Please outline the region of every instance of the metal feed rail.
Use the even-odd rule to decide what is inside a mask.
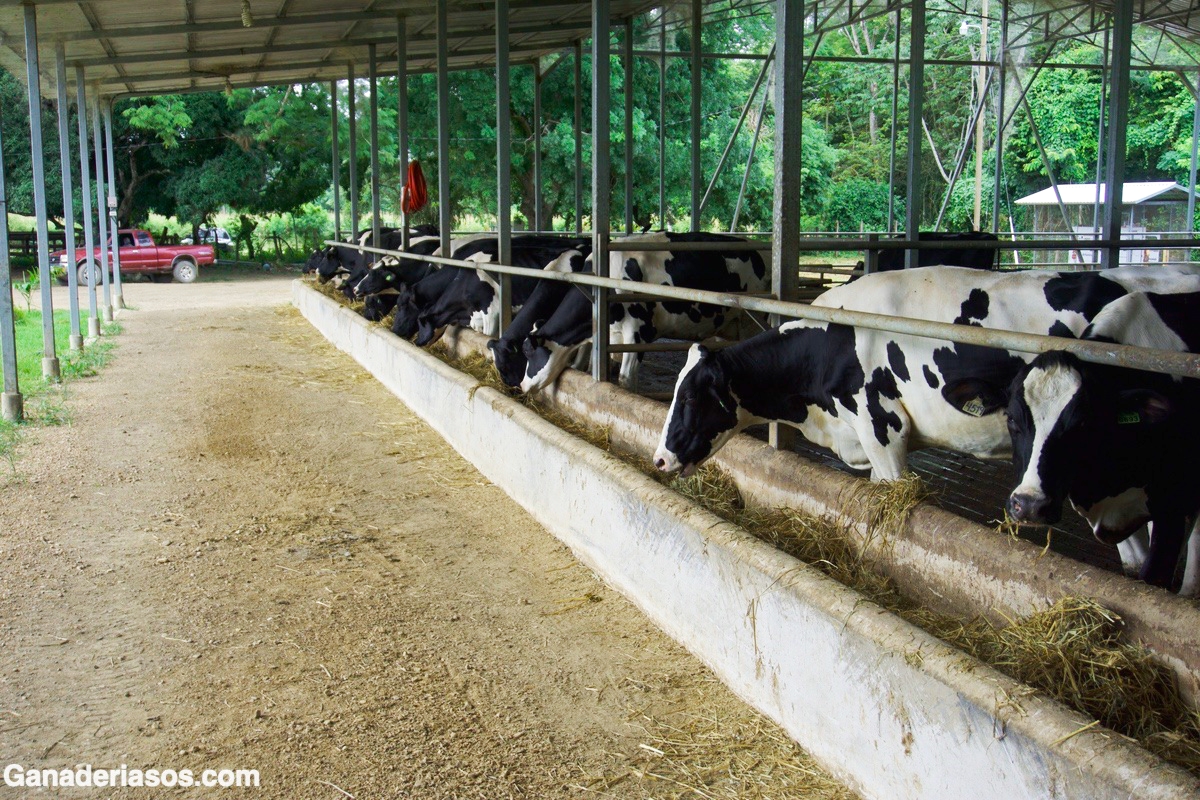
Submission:
[[[1067,351],[1088,362],[1138,369],[1184,377],[1200,378],[1200,355],[984,328],[816,306],[765,298],[608,278],[582,273],[564,273],[423,255],[327,240],[326,245],[351,248],[380,255],[424,261],[460,268],[479,269],[489,272],[565,282],[612,290],[635,291],[668,299],[700,302],[799,319],[805,319],[1035,354],[1053,350]]]

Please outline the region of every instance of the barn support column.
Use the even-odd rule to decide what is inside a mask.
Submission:
[[[900,44],[902,33],[902,16],[903,6],[897,3],[894,13],[894,51],[892,63],[892,84],[891,125],[889,148],[887,219],[887,229],[889,233],[895,232],[896,226],[894,200],[895,196],[896,161],[898,141],[899,99]],[[869,265],[869,258],[863,262]]]
[[[94,162],[96,166],[96,179],[97,217],[99,228],[101,260],[97,271],[100,273],[103,291],[103,321],[110,323],[114,320],[109,268],[110,254],[108,222],[106,212],[105,175],[100,114],[99,85],[95,89],[91,107]]]
[[[626,18],[624,25],[624,86],[624,162],[624,194],[625,234],[632,234],[634,229],[633,169],[634,161],[633,122],[634,96],[633,90],[634,64],[633,37],[634,33],[633,18]]]
[[[1101,252],[1103,269],[1120,265],[1123,191],[1130,84],[1131,43],[1134,11],[1133,0],[1116,0],[1113,13],[1112,48],[1112,61],[1110,69],[1110,88],[1106,153],[1106,200],[1104,218],[1103,237],[1111,243]]]
[[[111,232],[112,276],[115,308],[125,309],[120,270],[120,251],[118,209],[116,190],[116,181],[112,119],[112,111],[113,103],[110,101],[105,104],[104,115],[106,146],[108,205],[109,222]]]
[[[407,27],[406,18],[402,15],[397,17],[397,127],[398,163],[400,171],[401,203],[400,214],[402,234],[402,247],[407,250],[409,243],[409,222],[407,213],[404,207],[404,200],[407,194],[408,136],[408,93],[407,70]]]
[[[65,59],[65,45],[60,41],[56,46],[56,81],[59,141],[60,145],[60,163],[62,178],[63,212],[66,256],[65,265],[68,289],[70,327],[69,346],[72,351],[79,351],[83,347],[76,271],[73,266],[75,246],[74,215],[71,164],[69,141],[69,108]]]
[[[2,143],[0,141],[0,377],[2,381],[0,396],[0,418],[14,423],[23,420],[23,398],[19,388],[16,357],[14,316],[9,251],[9,235],[7,219],[7,194]]]
[[[496,0],[496,86],[497,108],[497,217],[498,263],[511,265],[512,201],[511,178],[511,97],[509,42],[509,0]],[[511,276],[498,273],[500,317],[500,334],[510,325],[512,313],[511,302]]]
[[[533,137],[534,141],[533,163],[534,180],[534,218],[531,222],[535,231],[540,232],[546,230],[543,215],[542,149],[542,97],[543,75],[540,69],[540,62],[536,60],[532,64],[534,83]],[[554,222],[550,220],[551,228]]]
[[[804,0],[778,0],[776,14],[775,113],[776,122],[772,254],[772,292],[779,300],[792,301],[797,300],[799,284],[801,156],[802,130],[802,89],[804,66]],[[769,441],[772,446],[789,450],[794,442],[794,429],[776,423],[769,426]],[[784,320],[772,318],[772,325],[778,325]]]
[[[90,163],[88,156],[87,105],[84,70],[80,65],[75,67],[77,117],[80,164],[82,211],[86,257],[86,262],[90,267],[86,270],[89,308],[88,329],[88,338],[94,340],[101,335],[100,317],[98,313],[95,259],[94,211],[92,205]],[[68,269],[77,271],[77,267],[73,262]]]
[[[368,47],[368,61],[370,96],[369,109],[369,130],[371,177],[372,227],[372,239],[375,247],[381,247],[381,221],[378,140],[378,67],[376,45],[371,43]]]
[[[1007,68],[1007,48],[1009,31],[1008,14],[1008,3],[1001,2],[1000,34],[997,57],[999,78],[998,82],[996,122],[992,224],[993,233],[999,234],[1000,228],[1001,203],[1003,174],[1003,151],[1005,127],[1004,123],[1005,115]]]
[[[667,8],[663,7],[660,16],[659,58],[659,67],[658,160],[659,172],[658,196],[659,226],[665,230],[667,228],[666,215],[666,93],[667,69],[665,17]]]
[[[576,40],[574,48],[574,144],[575,171],[574,202],[575,230],[576,234],[582,234],[583,196],[583,188],[582,127],[583,123],[582,92],[582,61],[583,55],[582,40]]]
[[[592,35],[593,47],[592,70],[592,218],[593,262],[596,275],[607,276],[609,260],[610,214],[610,111],[611,95],[610,32],[611,17],[609,0],[592,0]],[[608,290],[595,286],[593,297],[593,336],[592,375],[596,381],[606,381],[608,377],[609,345]]]
[[[691,95],[690,118],[691,152],[691,199],[690,210],[691,222],[690,229],[694,232],[700,230],[700,204],[702,179],[701,151],[702,49],[702,22],[703,0],[691,0]]]
[[[1099,96],[1098,121],[1097,128],[1097,142],[1103,142],[1106,119],[1106,104],[1109,74],[1108,69],[1111,34],[1111,27],[1105,33],[1102,53],[1101,72],[1102,81]],[[1097,191],[1093,206],[1093,228],[1097,233],[1101,227],[1101,206],[1099,189]],[[1095,182],[1098,187],[1102,184],[1104,176],[1104,151],[1098,147]]]
[[[338,81],[330,81],[330,117],[331,151],[332,198],[334,222],[334,239],[341,240],[341,214],[340,183],[341,173],[340,166],[338,104]]]
[[[437,121],[438,185],[439,224],[443,257],[452,257],[451,230],[452,226],[449,163],[449,93],[447,0],[436,0],[436,43]]]
[[[352,61],[348,66],[348,130],[349,136],[348,147],[350,195],[350,211],[351,217],[349,226],[351,238],[358,240],[360,219],[359,206],[359,189],[357,167],[357,115],[355,66]]]
[[[38,261],[43,332],[43,347],[42,374],[53,381],[60,378],[59,360],[56,356],[53,325],[52,284],[49,262],[49,249],[42,128],[41,123],[41,100],[37,33],[36,8],[31,3],[23,6],[27,73],[27,92],[30,123],[34,204],[38,245]]]
[[[923,112],[926,16],[925,0],[912,0],[910,15],[909,74],[909,123],[907,137],[907,154],[906,238],[912,243],[905,253],[905,268],[917,267],[919,260],[917,245],[920,235],[920,162],[922,143],[921,136]]]
[[[1189,191],[1187,211],[1186,232],[1191,233],[1195,231],[1195,197],[1197,182],[1198,156],[1200,152],[1200,72],[1197,73],[1196,87],[1193,91],[1195,103],[1193,117],[1193,123],[1189,177]]]

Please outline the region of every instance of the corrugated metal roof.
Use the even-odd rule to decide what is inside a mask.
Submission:
[[[1122,185],[1122,204],[1127,205],[1136,205],[1152,200],[1161,201],[1186,201],[1188,197],[1188,189],[1172,181],[1158,182],[1127,182]],[[1059,184],[1058,188],[1064,205],[1092,205],[1105,202],[1105,184],[1086,183],[1088,184]],[[1053,186],[1014,201],[1018,205],[1057,205],[1058,201]]]
[[[355,62],[358,76],[366,75],[368,44],[375,44],[381,75],[396,68],[398,17],[406,18],[409,68],[412,72],[431,71],[436,66],[435,3],[421,0],[247,0],[250,26],[243,25],[243,0],[103,0],[36,0],[43,92],[53,92],[54,42],[64,41],[70,80],[75,63],[84,66],[88,83],[97,83],[103,95],[210,90],[243,85],[346,79],[348,63]],[[510,0],[510,47],[514,64],[560,52],[590,34],[591,4],[585,0]],[[494,2],[483,0],[448,0],[449,63],[452,70],[494,63]],[[0,0],[0,65],[25,82],[23,11],[18,0]],[[652,0],[613,0],[610,11],[614,22],[662,6]]]

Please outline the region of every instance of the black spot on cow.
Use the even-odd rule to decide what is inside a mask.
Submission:
[[[893,372],[882,367],[877,367],[865,387],[867,410],[877,440],[885,447],[889,444],[889,428],[900,433],[902,426],[900,418],[895,412],[884,409],[880,398],[898,399],[900,395]]]
[[[1146,295],[1156,312],[1168,328],[1173,331],[1182,338],[1189,353],[1200,353],[1200,342],[1197,338],[1200,327],[1196,325],[1195,320],[1200,318],[1200,294],[1192,292],[1176,294],[1165,294],[1153,293]]]
[[[910,375],[903,352],[897,343],[893,341],[888,343],[886,350],[888,358],[889,365],[892,371],[899,380],[906,382],[910,380]]]
[[[623,321],[626,315],[625,306],[622,304],[611,304],[610,306],[609,313],[610,323],[614,324]]]
[[[939,380],[936,374],[932,371],[928,365],[923,365],[923,371],[925,379],[930,388],[936,389],[939,384]]]
[[[987,293],[979,289],[973,289],[966,300],[961,304],[959,317],[954,320],[955,324],[980,326],[978,321],[986,319],[989,309],[990,299]]]
[[[1048,335],[1053,336],[1067,338],[1075,338],[1074,334],[1070,327],[1061,321],[1056,321],[1049,327]]]
[[[631,258],[626,260],[624,268],[625,275],[628,280],[640,282],[644,280],[644,274],[637,259]]]
[[[1125,289],[1114,281],[1105,278],[1098,272],[1079,272],[1059,275],[1046,281],[1044,293],[1050,307],[1057,311],[1070,310],[1081,314],[1089,321],[1107,305],[1127,293]]]
[[[946,402],[961,410],[964,400],[980,400],[972,406],[982,406],[989,413],[1005,405],[1008,388],[1016,375],[1026,365],[1023,360],[1002,350],[974,345],[960,343],[934,350],[933,359],[944,382],[941,393]]]

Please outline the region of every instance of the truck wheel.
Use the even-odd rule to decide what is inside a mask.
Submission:
[[[77,280],[80,287],[88,287],[88,275],[90,267],[93,277],[95,286],[100,286],[101,282],[101,276],[99,270],[96,265],[92,262],[85,261],[78,264],[77,269]]]
[[[197,264],[189,259],[181,259],[174,264],[172,272],[174,278],[177,282],[184,283],[189,283],[193,282],[198,278],[199,272]]]

